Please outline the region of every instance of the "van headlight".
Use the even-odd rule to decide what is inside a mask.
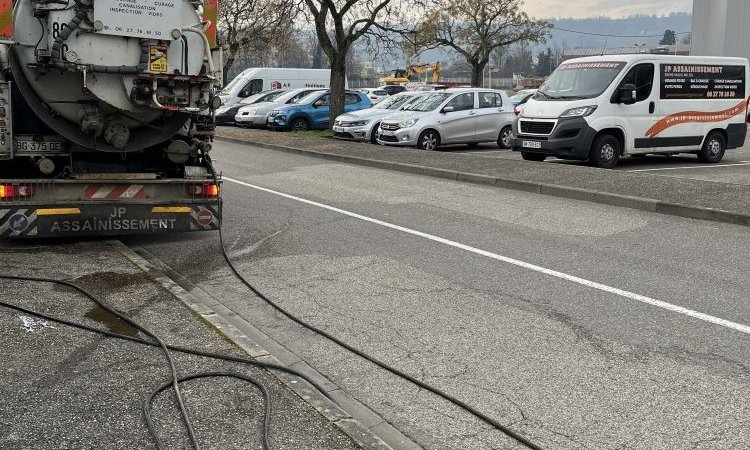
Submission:
[[[399,125],[400,128],[408,128],[413,126],[417,123],[419,119],[415,118],[416,119],[410,119],[400,122]]]
[[[588,106],[573,108],[567,110],[560,115],[559,118],[585,117],[590,115],[599,107],[595,105]]]

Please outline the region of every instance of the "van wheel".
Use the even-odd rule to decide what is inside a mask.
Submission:
[[[512,132],[512,126],[505,126],[501,131],[499,135],[497,143],[499,147],[503,149],[507,149],[511,148]]]
[[[535,153],[521,152],[522,159],[529,161],[535,161],[540,162],[545,160],[547,156],[547,155],[539,153]]]
[[[419,149],[426,150],[437,150],[440,144],[440,138],[437,132],[433,130],[427,130],[422,133],[419,137],[417,145]]]
[[[595,139],[595,140],[589,155],[590,161],[595,166],[603,168],[614,168],[618,163],[621,152],[621,146],[619,141],[615,136],[608,134],[603,134]]]
[[[707,137],[702,148],[698,153],[698,158],[701,162],[708,163],[717,163],[722,160],[726,149],[726,140],[721,132],[713,132]]]
[[[305,119],[296,119],[291,123],[290,127],[292,131],[297,132],[304,131],[308,131],[310,128],[309,122]]]

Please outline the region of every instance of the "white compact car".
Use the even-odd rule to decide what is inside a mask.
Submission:
[[[309,94],[316,91],[316,89],[309,89],[296,89],[290,90],[275,98],[271,101],[257,103],[240,108],[235,116],[235,123],[239,126],[244,127],[265,128],[267,123],[267,118],[271,111],[283,105],[295,103]]]
[[[333,129],[335,137],[342,139],[365,141],[376,143],[377,131],[380,125],[381,120],[394,114],[406,107],[418,99],[428,94],[427,92],[403,92],[389,97],[371,108],[344,114],[337,117],[334,123]]]
[[[442,145],[463,144],[472,145],[487,142],[495,142],[502,148],[510,148],[512,141],[512,127],[515,117],[512,104],[504,91],[476,88],[459,88],[429,93],[408,106],[401,112],[382,120],[377,142],[385,145],[412,146],[427,150],[435,150]]]
[[[376,105],[385,99],[389,96],[388,92],[382,89],[374,88],[363,88],[358,90],[368,96],[371,101],[373,105]]]

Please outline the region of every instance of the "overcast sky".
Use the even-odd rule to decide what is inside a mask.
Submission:
[[[539,18],[559,18],[572,17],[576,18],[598,16],[622,17],[637,14],[654,14],[661,15],[673,12],[692,12],[692,0],[525,0],[524,10],[531,16]]]

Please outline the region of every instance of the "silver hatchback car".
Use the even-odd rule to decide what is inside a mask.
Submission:
[[[504,91],[478,88],[458,88],[434,92],[416,101],[401,112],[382,120],[377,141],[383,145],[412,146],[427,150],[435,150],[442,145],[463,144],[476,144],[495,141],[501,148],[510,148],[512,133],[512,125],[515,119],[513,105]]]

